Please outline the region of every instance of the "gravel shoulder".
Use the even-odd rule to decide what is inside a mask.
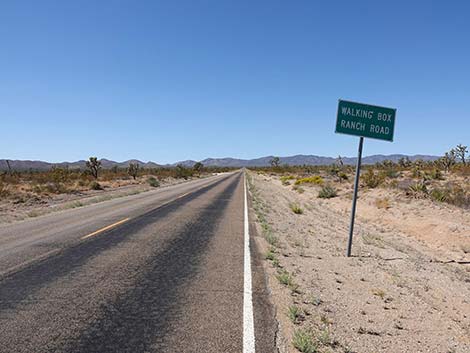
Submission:
[[[425,200],[397,200],[385,190],[361,191],[358,210],[352,258],[345,258],[350,212],[350,190],[345,186],[338,197],[326,200],[317,198],[318,187],[307,186],[302,194],[282,184],[278,177],[250,172],[249,181],[254,216],[257,220],[257,245],[268,259],[264,263],[279,325],[278,347],[280,352],[298,352],[292,342],[302,337],[311,341],[314,352],[470,352],[470,257],[468,251],[470,236],[470,214],[451,206],[438,206]],[[375,199],[389,197],[391,206],[384,209],[376,207]],[[294,214],[292,205],[301,208],[303,214]]]

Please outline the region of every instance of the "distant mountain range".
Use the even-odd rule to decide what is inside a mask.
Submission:
[[[210,158],[200,161],[206,166],[235,167],[248,167],[269,166],[273,156],[260,157],[262,158],[252,159],[216,158]],[[295,165],[329,165],[338,160],[336,158],[312,155],[294,155],[296,156],[280,157],[280,164]],[[401,158],[407,157],[412,161],[420,159],[424,161],[432,161],[441,157],[428,155],[413,155],[409,156],[401,154],[395,154],[393,155],[374,155],[363,157],[362,162],[364,164],[373,164],[387,160],[390,160],[396,162]],[[355,157],[342,157],[343,163],[351,165],[356,164],[357,158]],[[189,167],[194,165],[197,162],[193,160],[188,160],[176,163],[172,165],[182,164]]]
[[[86,161],[82,160],[74,162],[69,162],[53,163],[41,161],[21,160],[8,160],[9,163],[12,170],[18,170],[22,171],[27,170],[48,170],[55,166],[63,168],[67,167],[71,169],[86,169]],[[156,168],[160,166],[156,163],[150,162],[145,163],[138,160],[130,160],[122,162],[117,162],[106,159],[101,159],[101,164],[104,169],[109,169],[115,166],[122,168],[128,167],[130,163],[137,163],[141,166],[147,168]],[[0,159],[0,170],[8,170],[8,165],[5,159]]]
[[[46,170],[50,169],[54,166],[61,167],[67,167],[71,169],[84,169],[87,161],[83,160],[72,162],[52,163],[41,161],[17,160],[8,160],[12,169],[21,171],[28,170]],[[269,166],[273,156],[260,157],[262,158],[252,159],[218,158],[210,158],[200,161],[205,166],[232,167],[256,167]],[[311,155],[294,155],[296,156],[280,157],[280,163],[290,165],[329,165],[335,162],[336,158]],[[116,166],[120,168],[126,167],[131,163],[136,163],[145,168],[170,167],[180,164],[187,167],[191,167],[198,161],[190,160],[186,160],[171,164],[162,165],[152,162],[144,162],[137,160],[130,160],[122,162],[117,162],[105,159],[101,159],[102,167],[108,169]],[[409,156],[401,154],[394,154],[392,155],[374,155],[363,157],[362,164],[373,164],[387,160],[397,162],[400,158],[407,157],[412,161],[420,159],[426,161],[438,160],[439,156],[425,155],[415,155]],[[357,158],[343,157],[343,163],[352,165],[356,163]],[[8,166],[5,159],[0,159],[0,170],[8,170]]]

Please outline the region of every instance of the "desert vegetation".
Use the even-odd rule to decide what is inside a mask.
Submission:
[[[395,162],[388,160],[372,165],[363,165],[360,182],[361,187],[367,189],[374,189],[379,188],[399,191],[402,197],[427,199],[437,202],[450,204],[463,208],[470,208],[470,159],[467,146],[458,143],[456,147],[445,153],[441,158],[431,161],[418,160],[412,161],[408,158],[404,157]],[[318,198],[332,198],[338,195],[338,192],[349,193],[354,178],[355,166],[344,164],[340,155],[335,164],[326,166],[316,166],[306,165],[296,166],[280,165],[279,158],[275,157],[271,162],[271,166],[263,168],[251,168],[255,171],[279,176],[282,185],[287,187],[291,186],[294,190],[304,192],[303,187],[318,186]]]
[[[364,352],[419,351],[467,352],[470,348],[469,333],[468,298],[470,291],[470,243],[468,237],[470,228],[470,166],[466,145],[459,145],[435,161],[411,160],[407,158],[362,166],[352,259],[345,256],[355,169],[354,165],[344,165],[340,156],[334,165],[318,166],[289,166],[273,163],[267,168],[250,168],[248,179],[253,210],[258,232],[257,243],[264,255],[269,284],[279,323],[278,348],[284,352]],[[447,332],[441,335],[443,326]]]
[[[46,196],[54,194],[82,192],[88,190],[99,190],[127,184],[144,183],[147,179],[153,186],[157,186],[154,180],[160,181],[171,178],[178,179],[186,179],[200,176],[206,174],[228,171],[230,168],[204,167],[201,163],[197,163],[192,168],[181,165],[174,167],[166,167],[151,169],[143,169],[136,163],[130,163],[127,168],[116,168],[104,169],[97,157],[90,157],[84,169],[74,169],[55,167],[48,171],[24,170],[20,171],[12,170],[0,171],[0,197],[5,198],[11,198],[16,199],[31,196]]]
[[[0,172],[0,216],[4,216],[9,212],[14,219],[21,214],[20,209],[31,209],[35,207],[46,207],[57,201],[77,200],[77,198],[116,190],[124,189],[131,193],[136,193],[159,187],[164,184],[172,183],[193,178],[197,178],[214,173],[229,171],[229,168],[206,167],[200,163],[196,163],[193,168],[180,165],[173,167],[164,167],[147,169],[136,163],[131,163],[126,167],[120,167],[104,168],[100,160],[96,157],[90,157],[85,163],[83,168],[73,168],[53,167],[49,170],[16,170],[11,168],[7,162],[8,168]],[[36,211],[31,211],[30,214],[36,214]]]

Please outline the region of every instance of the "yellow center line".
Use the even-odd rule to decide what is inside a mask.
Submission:
[[[107,226],[85,236],[81,237],[81,240],[83,240],[101,233],[112,228],[113,228],[130,220],[130,218],[126,218],[113,224]],[[162,204],[157,208],[163,207],[179,199],[189,195],[200,190],[201,190],[207,186],[208,185],[205,185],[193,191],[187,192],[179,196],[174,199]]]
[[[130,218],[126,218],[113,224],[109,225],[94,232],[89,234],[82,237],[81,240],[86,239],[90,237],[94,236],[112,228],[113,228],[130,220]]]

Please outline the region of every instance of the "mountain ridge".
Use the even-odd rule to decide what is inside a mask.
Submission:
[[[67,167],[71,169],[86,169],[86,161],[82,160],[71,162],[66,162],[54,163],[36,160],[8,160],[12,170],[24,171],[25,170],[48,170],[55,166],[64,168]],[[230,157],[220,158],[207,158],[199,162],[206,166],[229,167],[260,167],[269,166],[271,161],[274,156],[265,156],[260,158],[248,159],[239,159]],[[191,167],[199,161],[191,160],[180,161],[175,163],[162,165],[151,161],[145,162],[135,159],[118,162],[103,158],[101,160],[103,168],[107,169],[115,167],[121,168],[125,168],[131,163],[136,163],[145,168],[174,167],[180,164],[186,167]],[[300,155],[280,157],[280,164],[295,165],[328,165],[335,162],[337,158],[314,155]],[[362,164],[374,164],[386,160],[390,160],[396,162],[401,158],[407,157],[412,161],[420,159],[427,161],[433,161],[440,157],[432,155],[413,155],[395,154],[387,155],[377,154],[363,157]],[[344,164],[351,165],[355,164],[358,158],[354,157],[342,157]],[[0,170],[4,171],[8,170],[7,159],[0,159]]]

